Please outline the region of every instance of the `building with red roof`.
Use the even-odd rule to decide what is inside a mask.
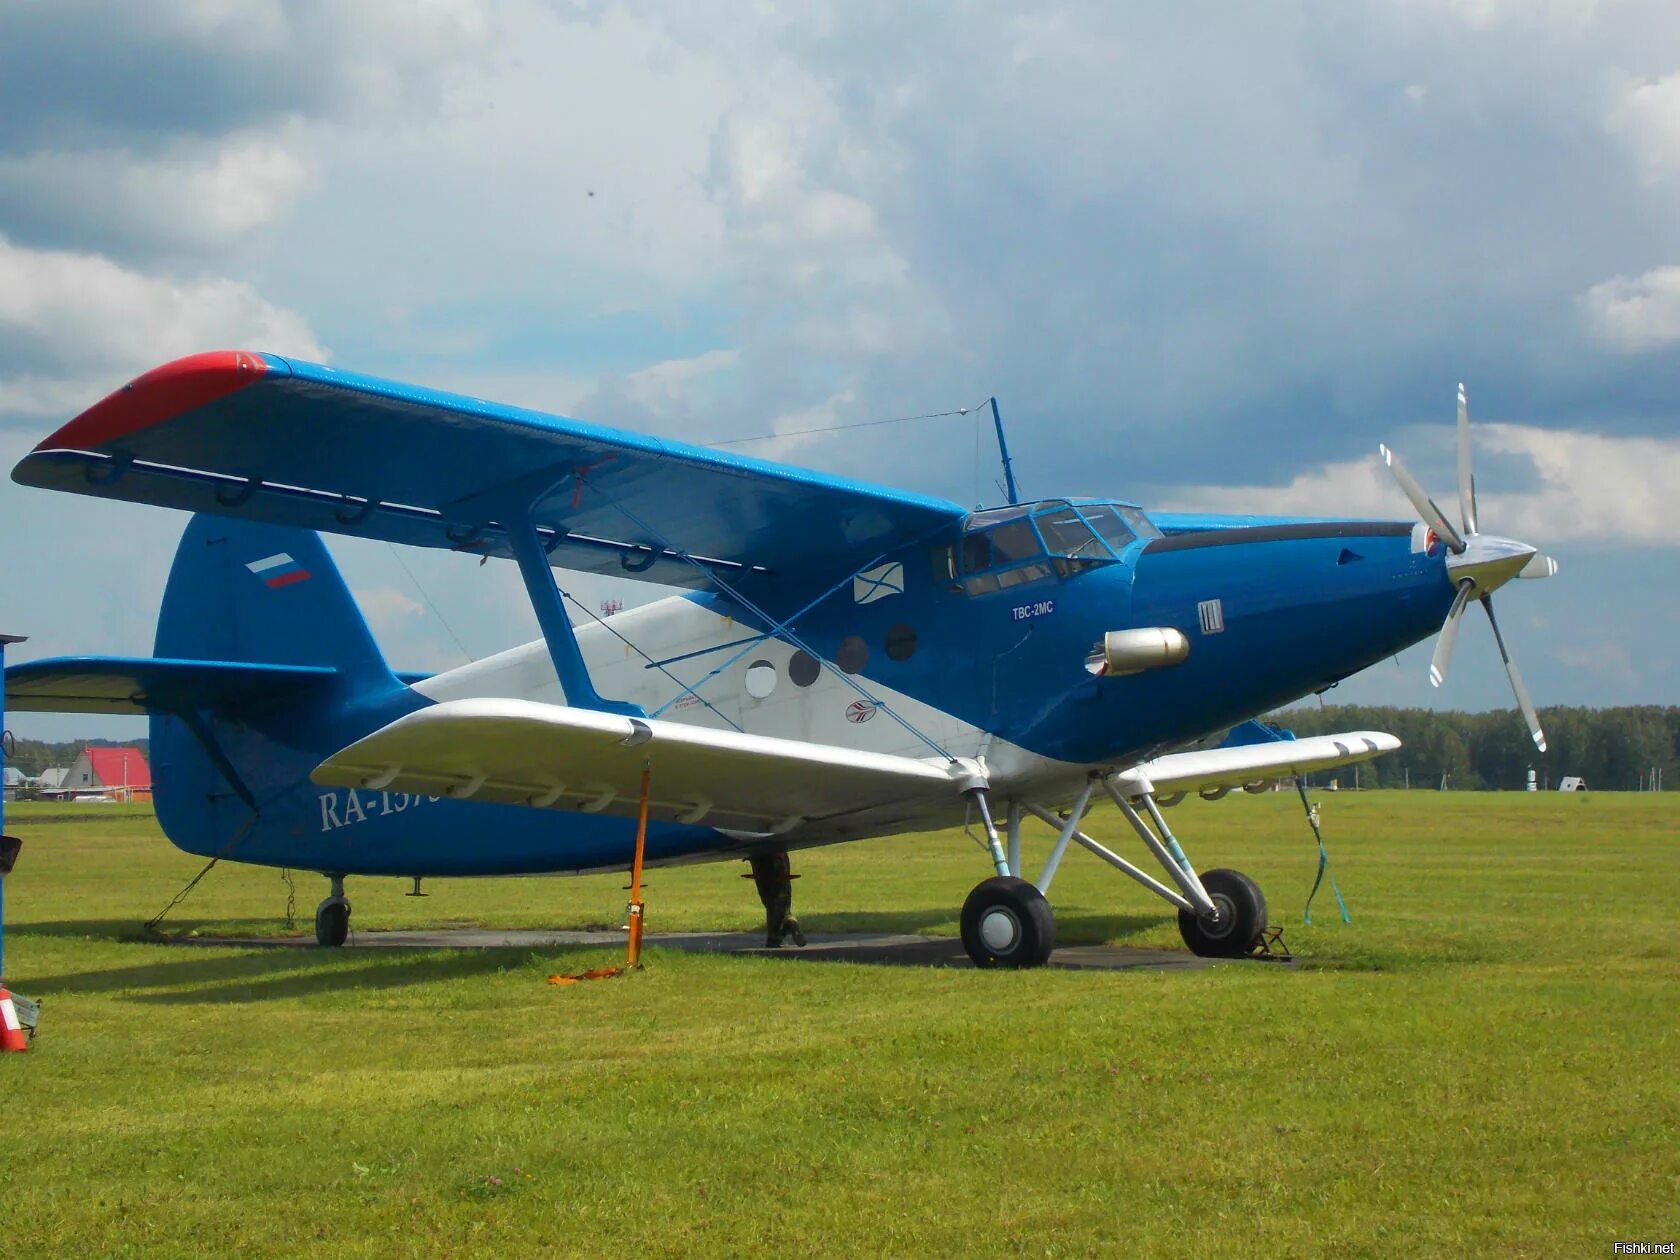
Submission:
[[[69,768],[54,794],[71,797],[108,796],[129,800],[136,795],[149,795],[152,789],[151,771],[144,755],[134,746],[107,747],[85,746],[75,762]]]

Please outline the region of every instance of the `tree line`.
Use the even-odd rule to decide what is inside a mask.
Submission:
[[[1471,713],[1382,706],[1336,705],[1282,710],[1265,720],[1303,736],[1367,729],[1391,732],[1403,741],[1402,748],[1359,766],[1360,786],[1439,788],[1445,775],[1449,789],[1521,790],[1532,766],[1541,788],[1555,788],[1565,776],[1581,776],[1591,790],[1637,790],[1649,786],[1653,769],[1660,771],[1664,790],[1680,790],[1680,707],[1639,706],[1597,709],[1560,707],[1540,710],[1539,716],[1548,741],[1548,752],[1537,752],[1519,715],[1515,710]],[[1352,784],[1352,770],[1337,772],[1347,786]]]

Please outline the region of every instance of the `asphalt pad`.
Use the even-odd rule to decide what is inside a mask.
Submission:
[[[811,933],[805,947],[766,948],[762,933],[731,933],[651,933],[644,937],[645,947],[679,949],[692,952],[765,957],[793,962],[830,962],[913,967],[972,967],[959,939],[908,934],[854,933]],[[624,946],[624,932],[611,930],[579,931],[446,929],[421,931],[352,931],[343,949],[414,949],[571,948],[581,946]],[[1182,950],[1161,950],[1099,945],[1073,945],[1058,948],[1048,965],[1053,968],[1108,971],[1143,969],[1170,970],[1202,968],[1210,962]],[[282,948],[320,948],[311,936],[271,937],[226,937],[199,935],[175,940],[177,944]]]

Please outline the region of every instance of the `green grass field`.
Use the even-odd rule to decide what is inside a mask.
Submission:
[[[748,1255],[1611,1255],[1614,1240],[1673,1240],[1680,1232],[1680,815],[1676,796],[1418,794],[1320,795],[1332,860],[1354,916],[1344,927],[1326,890],[1300,924],[1317,857],[1295,798],[1283,795],[1186,803],[1168,815],[1200,866],[1233,865],[1257,877],[1301,962],[1293,969],[1237,962],[1191,971],[985,973],[650,952],[644,974],[565,989],[543,983],[549,972],[604,964],[618,947],[556,953],[248,949],[152,944],[138,930],[201,865],[166,845],[150,816],[121,807],[13,806],[6,823],[26,844],[6,891],[6,975],[44,1005],[42,1035],[28,1054],[1,1057],[0,1227],[16,1255]],[[959,832],[796,854],[796,908],[807,928],[955,932],[957,909],[988,863]],[[351,880],[355,929],[456,924],[568,928],[621,922],[623,878],[429,881],[424,901],[396,880]],[[1177,947],[1168,908],[1077,851],[1054,888],[1062,940]],[[649,930],[757,928],[758,903],[739,863],[652,872]],[[204,935],[282,932],[287,889],[278,871],[221,865],[164,924]],[[298,925],[306,932],[324,880],[297,876]],[[1092,829],[1131,855],[1112,809]]]

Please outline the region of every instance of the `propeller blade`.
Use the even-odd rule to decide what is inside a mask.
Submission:
[[[1537,552],[1517,575],[1521,579],[1545,579],[1556,575],[1559,570],[1558,562],[1548,555]]]
[[[1458,489],[1462,520],[1466,537],[1479,533],[1477,506],[1472,466],[1469,427],[1465,386],[1462,382],[1458,384],[1457,407],[1457,431]]]
[[[1429,674],[1431,684],[1439,688],[1443,683],[1456,640],[1460,621],[1474,585],[1469,579],[1460,582],[1456,596],[1441,629],[1431,663]]]
[[[1462,536],[1451,524],[1439,508],[1405,467],[1397,454],[1384,444],[1379,449],[1389,469],[1426,524],[1433,528],[1438,537],[1456,554],[1464,552],[1466,545]]]
[[[1494,634],[1499,651],[1504,663],[1512,689],[1527,725],[1532,739],[1538,750],[1542,752],[1547,751],[1547,743],[1536,712],[1516,666],[1507,649],[1496,620],[1490,595],[1481,600]]]

